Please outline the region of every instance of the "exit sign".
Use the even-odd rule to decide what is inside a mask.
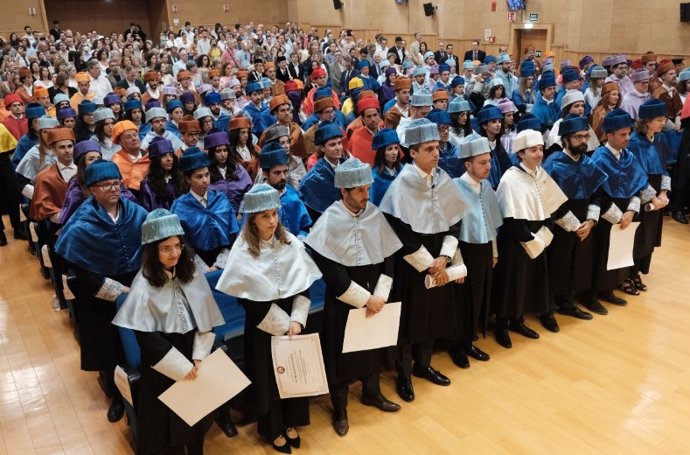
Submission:
[[[529,13],[529,21],[532,22],[538,22],[539,20],[539,13],[535,12],[531,13]]]

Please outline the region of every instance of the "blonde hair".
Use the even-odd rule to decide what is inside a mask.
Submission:
[[[261,240],[254,220],[261,212],[248,214],[248,218],[242,230],[242,235],[247,245],[249,251],[252,256],[258,257],[260,253],[260,244]],[[290,244],[291,242],[284,227],[279,219],[274,235],[274,238],[278,241],[284,244]]]

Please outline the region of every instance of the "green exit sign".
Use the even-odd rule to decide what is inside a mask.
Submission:
[[[538,22],[539,20],[539,13],[529,13],[529,21],[532,22]]]

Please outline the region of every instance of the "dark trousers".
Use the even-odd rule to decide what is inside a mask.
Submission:
[[[495,331],[507,330],[509,326],[519,325],[524,323],[524,318],[521,314],[521,316],[517,318],[496,318]]]
[[[553,315],[559,308],[568,308],[572,309],[576,306],[575,301],[575,292],[570,291],[562,294],[550,293],[549,298],[549,311],[545,314],[549,314]]]
[[[304,426],[309,424],[308,398],[291,398],[289,399],[274,399],[270,400],[269,410],[268,414],[257,417],[257,427],[258,433],[268,441],[273,442],[286,428],[291,427]]]
[[[346,410],[347,406],[349,389],[349,381],[341,381],[334,384],[329,384],[329,390],[335,414]],[[360,379],[362,383],[362,394],[371,397],[377,397],[380,393],[380,373],[377,371],[366,376]]]
[[[19,193],[17,187],[15,172],[10,159],[10,152],[0,153],[0,214],[9,214],[11,224],[14,230],[21,230],[19,210]],[[5,227],[0,216],[0,230],[4,230]]]
[[[185,446],[170,446],[160,450],[154,452],[150,455],[203,455],[203,451],[204,439],[205,436],[203,432],[199,432],[200,434],[194,434],[194,440]]]
[[[404,345],[399,347],[398,370],[399,375],[409,377],[412,373],[413,365],[421,369],[429,367],[433,350],[434,339],[410,345]]]

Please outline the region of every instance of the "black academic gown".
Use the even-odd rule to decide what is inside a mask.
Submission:
[[[592,289],[595,291],[609,291],[618,287],[629,275],[629,267],[611,270],[607,270],[607,265],[610,242],[610,235],[612,224],[601,217],[599,223],[594,227],[590,236],[593,236],[594,246],[592,273]],[[617,206],[623,214],[626,211],[631,198],[612,198],[607,193],[602,193],[601,206],[601,214],[606,213],[613,203]]]
[[[135,331],[136,338],[141,350],[141,378],[139,383],[138,402],[138,440],[137,455],[146,455],[154,453],[167,447],[180,447],[187,446],[199,449],[203,447],[204,436],[213,422],[213,414],[208,415],[191,428],[176,414],[157,398],[176,382],[153,369],[150,365],[156,365],[172,348],[176,349],[192,362],[194,340],[197,330],[193,329],[184,334],[156,332],[151,333]]]
[[[469,343],[476,338],[479,326],[485,334],[488,320],[491,297],[493,274],[493,250],[491,242],[483,244],[466,243],[461,241],[459,247],[468,273],[463,284],[457,285],[459,293],[457,319],[457,337],[461,342]]]

